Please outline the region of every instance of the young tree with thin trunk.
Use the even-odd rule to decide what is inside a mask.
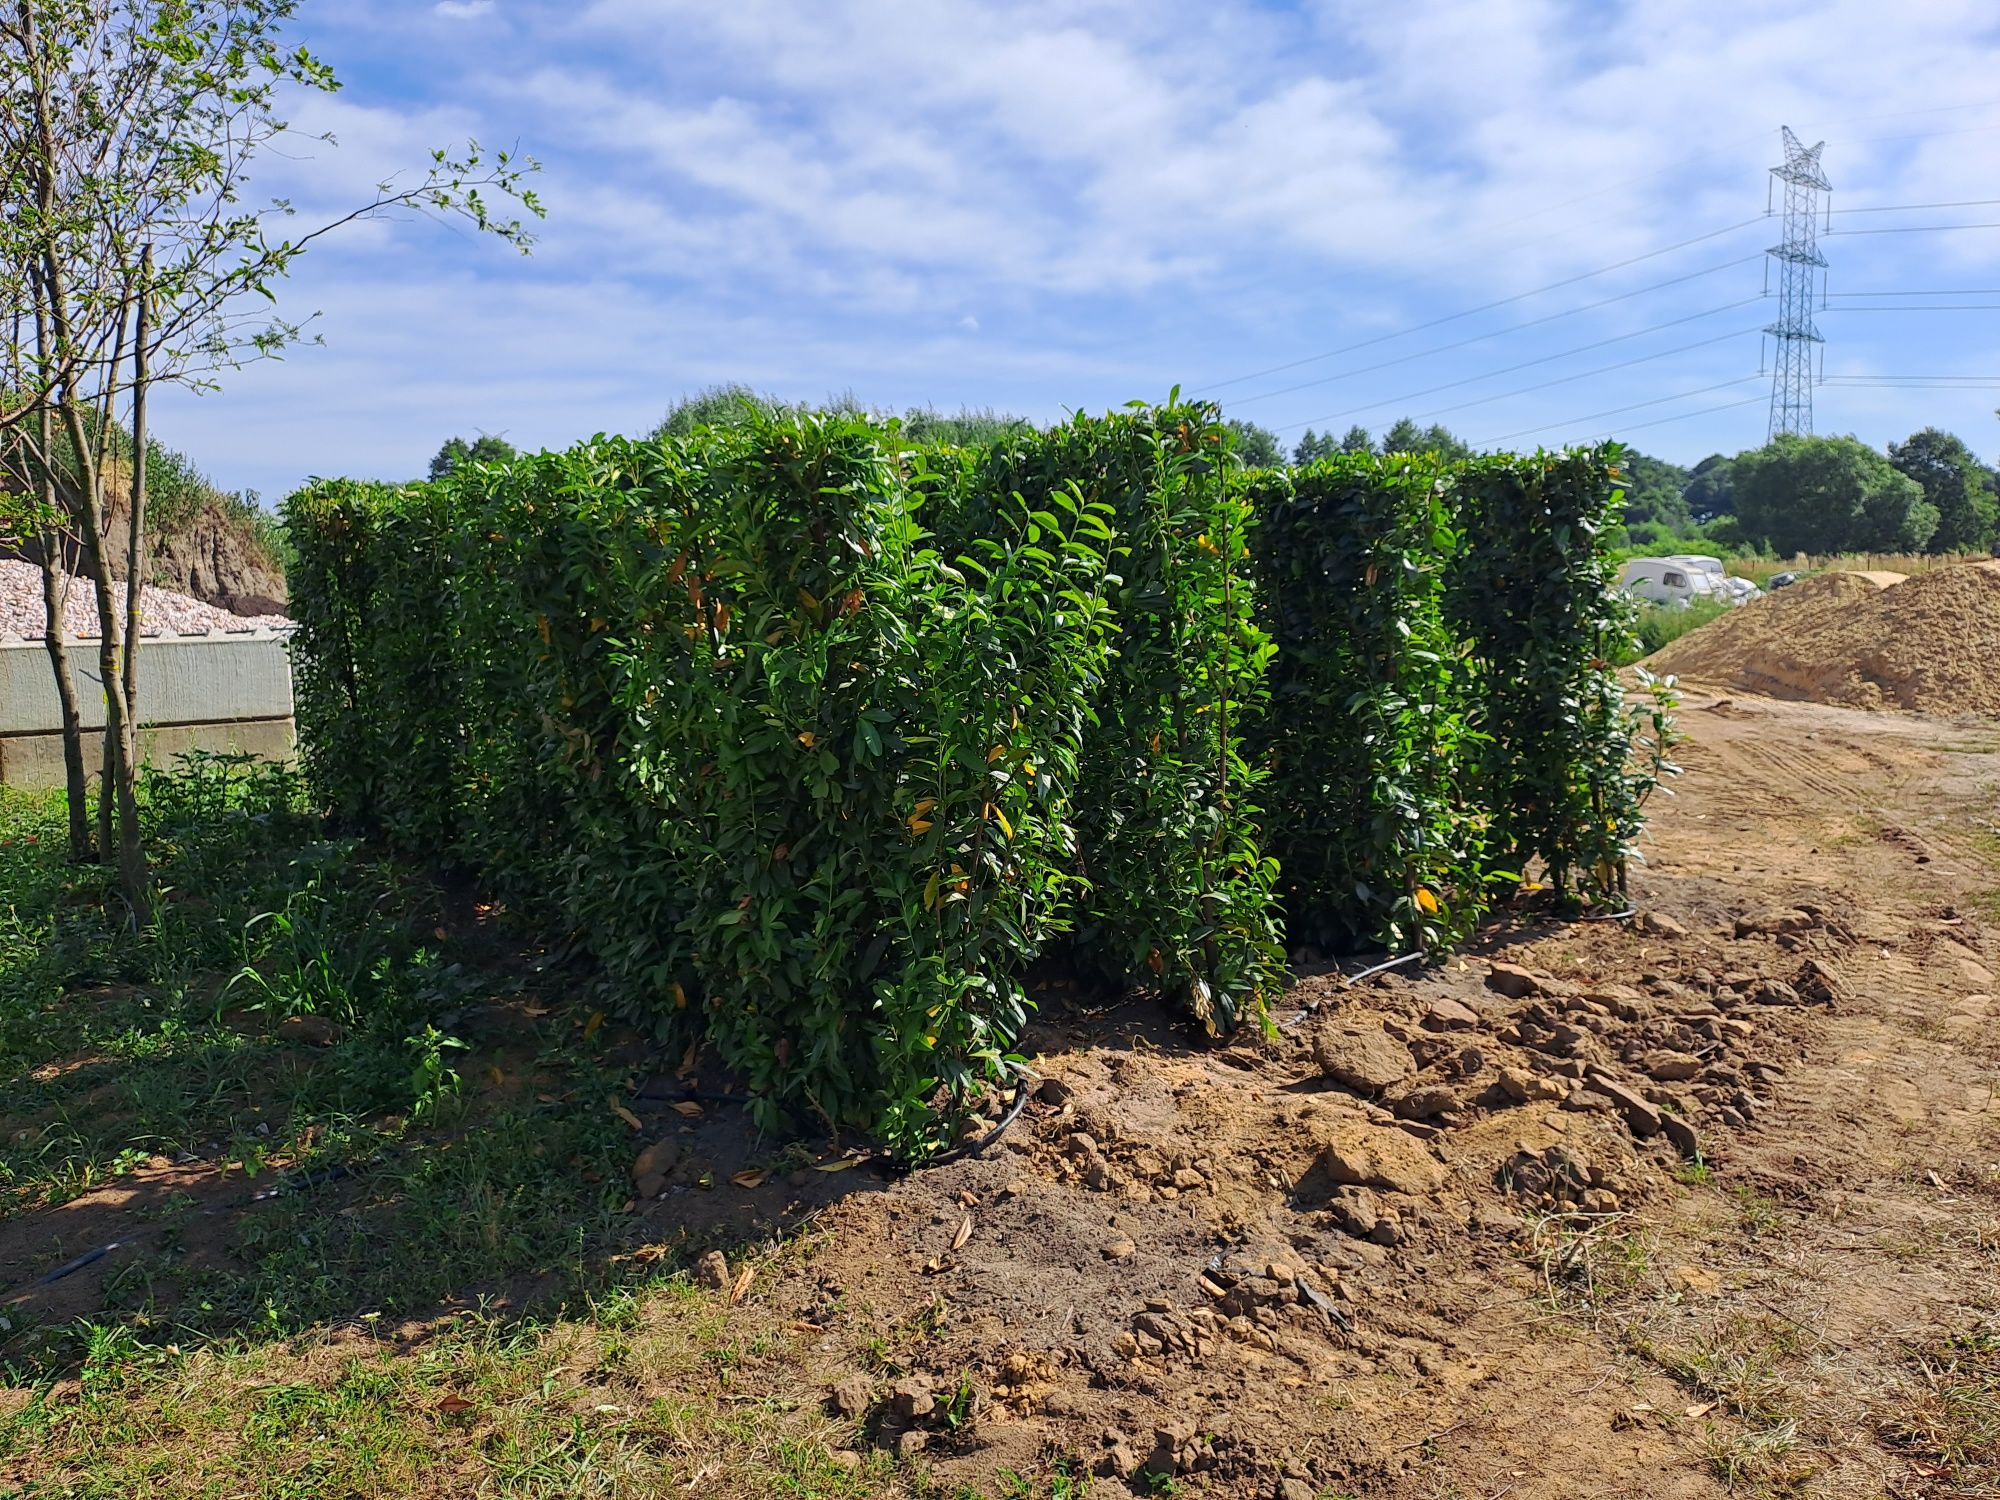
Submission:
[[[97,857],[118,862],[121,888],[136,917],[148,910],[147,868],[138,825],[138,658],[147,557],[146,396],[160,383],[211,389],[223,371],[278,353],[302,337],[304,327],[271,314],[275,286],[302,252],[341,226],[399,211],[465,220],[525,251],[531,242],[519,219],[496,216],[492,201],[542,211],[526,181],[535,163],[502,152],[488,159],[475,142],[458,158],[437,150],[413,182],[382,181],[368,200],[301,233],[289,234],[292,205],[245,206],[253,161],[291,132],[277,112],[285,96],[339,87],[327,65],[284,37],[303,0],[0,0],[0,174],[8,193],[0,221],[0,283],[17,309],[0,362],[0,486],[43,538],[52,668],[74,698],[57,606],[73,562],[91,582],[105,723]],[[73,842],[90,840],[82,815],[83,738],[64,701]],[[113,500],[123,497],[126,531],[116,534]],[[128,585],[121,609],[113,578],[122,566]]]

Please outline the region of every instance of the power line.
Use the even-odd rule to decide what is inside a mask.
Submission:
[[[1765,216],[1760,215],[1683,241],[1510,296],[1331,350],[1211,383],[1201,388],[1202,394],[1335,357],[1454,322],[1588,280],[1687,248],[1763,222]]]
[[[1886,290],[1833,293],[1824,293],[1823,296],[1833,299],[1924,297],[1988,295],[2000,296],[2000,288],[1979,289]]]
[[[1337,421],[1365,412],[1396,405],[1548,363],[1612,344],[1762,300],[1758,297],[1592,344],[1535,359],[1338,412],[1284,425],[1275,430],[1282,432],[1314,424]],[[1547,384],[1552,385],[1649,362],[1756,332],[1758,328],[1754,326],[1735,329],[1715,337],[1598,369],[1579,373]]]
[[[2000,311],[2000,304],[1908,304],[1892,306],[1863,305],[1821,309],[1826,312],[1839,311],[1845,313],[1901,313],[1932,311]]]
[[[1557,422],[1521,429],[1486,440],[1477,446],[1487,446],[1578,422],[1590,421],[1688,398],[1739,385],[1751,380],[1760,381],[1765,378],[1762,371],[1715,384],[1621,407],[1596,412]]]
[[[1755,261],[1763,257],[1760,253],[1754,254],[1578,307],[1561,311],[1385,361],[1297,383],[1286,387],[1234,399],[1232,405],[1236,407],[1409,363],[1601,308]]]
[[[1755,329],[1734,330],[1709,339],[1583,371],[1526,387],[1511,390],[1441,408],[1436,408],[1413,414],[1413,420],[1429,418],[1466,410],[1523,395],[1530,394],[1601,375],[1612,373],[1742,337]]]
[[[1752,405],[1764,404],[1768,398],[1760,394],[1740,400],[1637,423],[1624,424],[1615,431],[1619,433],[1634,431]],[[1477,448],[1488,447],[1495,443],[1506,439],[1493,439],[1471,445]],[[1560,421],[1545,428],[1530,429],[1529,431],[1545,431],[1570,424]],[[1570,421],[1590,420],[1587,418],[1575,418]]]
[[[1825,231],[1828,236],[1882,235],[2000,228],[2000,222],[1985,221],[1976,223],[1898,226],[1874,228]]]
[[[1991,206],[2000,203],[2000,199],[1983,200],[1962,200],[1903,205],[1891,205],[1830,208],[1825,211],[1829,214],[1882,213],[1978,206]]]

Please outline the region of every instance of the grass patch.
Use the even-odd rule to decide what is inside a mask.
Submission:
[[[1685,605],[1643,605],[1638,610],[1635,625],[1639,645],[1637,655],[1642,658],[1660,650],[1673,641],[1731,612],[1733,606],[1729,602],[1711,598],[1698,598]]]
[[[0,1494],[94,1495],[654,1494],[669,1486],[725,1494],[845,1496],[875,1493],[881,1475],[835,1462],[826,1423],[787,1394],[788,1336],[755,1307],[729,1309],[685,1283],[673,1242],[633,1258],[616,1254],[635,1234],[625,1210],[633,1136],[605,1102],[630,1086],[579,1007],[524,980],[519,956],[484,932],[449,941],[441,892],[308,817],[291,772],[232,758],[199,757],[146,785],[145,818],[163,897],[150,927],[128,930],[104,871],[67,863],[61,799],[0,791],[0,1284],[0,1347]],[[33,1282],[115,1236],[126,1248],[42,1293]],[[76,1201],[112,1184],[124,1195]]]
[[[1991,1494],[1994,1475],[2000,1475],[2000,1326],[1943,1334],[1908,1349],[1907,1378],[1879,1407],[1875,1428],[1883,1443],[1903,1456],[1923,1479],[1940,1486],[1940,1493],[1981,1493],[1973,1487],[1983,1482]]]

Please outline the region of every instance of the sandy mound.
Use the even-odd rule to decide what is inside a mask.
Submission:
[[[141,636],[243,630],[265,626],[284,626],[292,623],[281,614],[243,616],[182,594],[148,587],[141,596]],[[44,633],[46,617],[42,593],[42,576],[39,567],[22,561],[0,560],[0,634],[38,638]],[[74,637],[95,639],[99,632],[93,584],[84,578],[72,579],[62,608],[67,630]],[[125,584],[113,584],[120,611],[124,608]]]
[[[1777,698],[1814,701],[1864,708],[1896,708],[1941,715],[2000,713],[2000,568],[1983,564],[1942,568],[1904,578],[1895,574],[1829,574],[1780,590],[1675,641],[1646,661],[1653,671]]]

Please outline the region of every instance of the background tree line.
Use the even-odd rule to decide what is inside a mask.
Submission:
[[[1797,553],[1985,551],[2000,543],[2000,475],[1957,436],[1926,427],[1880,453],[1852,437],[1784,437],[1732,457],[1714,453],[1690,468],[1633,450],[1627,458],[1626,543],[1634,549],[1683,550],[1693,543],[1714,551],[1761,550],[1786,557]],[[1441,424],[1422,425],[1405,416],[1376,436],[1357,423],[1338,436],[1309,429],[1287,450],[1278,434],[1249,420],[1229,419],[1238,457],[1249,467],[1303,466],[1340,453],[1437,452],[1451,461],[1473,457],[1475,448]],[[780,413],[804,407],[741,384],[726,384],[685,395],[671,406],[652,435],[674,435],[755,412]],[[952,415],[929,406],[909,408],[900,419],[912,440],[928,443],[979,443],[1035,428],[1028,419],[987,408],[964,408]],[[465,461],[504,462],[516,453],[503,437],[449,438],[430,463],[430,478],[440,477]],[[828,398],[826,409],[887,417],[847,391]]]

